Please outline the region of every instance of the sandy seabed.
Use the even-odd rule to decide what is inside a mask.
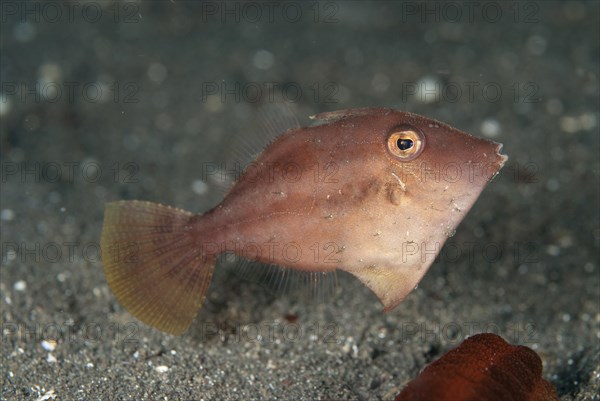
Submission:
[[[599,142],[599,3],[546,1],[469,3],[367,2],[274,3],[174,2],[3,2],[1,33],[1,210],[2,400],[87,399],[294,399],[390,400],[429,363],[474,333],[492,331],[512,343],[530,346],[543,359],[544,375],[556,388],[562,400],[596,400],[600,389]],[[385,314],[375,296],[350,275],[338,275],[337,288],[320,303],[296,290],[277,293],[254,272],[240,271],[233,260],[220,261],[206,303],[193,325],[181,338],[165,335],[140,323],[118,304],[103,276],[98,244],[105,202],[121,199],[145,199],[202,213],[218,203],[224,194],[213,178],[225,159],[245,142],[259,142],[258,106],[278,97],[286,98],[304,125],[311,124],[306,116],[325,111],[357,107],[393,107],[437,118],[470,133],[503,143],[510,161],[487,188],[417,288],[394,310]]]

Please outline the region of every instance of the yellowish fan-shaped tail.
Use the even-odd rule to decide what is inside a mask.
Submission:
[[[206,256],[202,252],[202,247],[196,243],[191,224],[192,213],[156,203],[140,201],[119,201],[106,204],[101,240],[102,258],[105,275],[109,285],[119,301],[129,312],[143,322],[171,334],[178,335],[184,332],[191,324],[203,302],[212,277],[215,261],[215,255]]]

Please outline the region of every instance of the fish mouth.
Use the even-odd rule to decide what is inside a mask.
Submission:
[[[508,159],[508,156],[504,154],[501,154],[502,148],[503,148],[503,144],[494,142],[494,143],[496,146],[495,150],[496,152],[496,156],[500,157],[499,158],[499,169],[501,169],[504,165]]]

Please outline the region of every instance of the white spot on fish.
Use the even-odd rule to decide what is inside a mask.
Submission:
[[[400,177],[393,172],[390,173],[397,179],[397,180],[402,190],[402,191],[406,191],[406,186],[404,182],[400,179]]]

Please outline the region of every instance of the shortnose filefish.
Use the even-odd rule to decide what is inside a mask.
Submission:
[[[101,241],[104,271],[109,285],[119,302],[138,319],[165,332],[178,335],[188,328],[204,302],[218,255],[233,253],[249,260],[307,272],[333,272],[338,269],[351,273],[375,293],[387,311],[397,306],[418,283],[489,181],[497,174],[508,158],[500,153],[502,144],[475,137],[433,119],[392,109],[366,108],[322,113],[310,118],[323,122],[319,125],[287,130],[275,138],[246,168],[219,205],[202,214],[195,214],[176,208],[146,201],[116,201],[106,205]]]

